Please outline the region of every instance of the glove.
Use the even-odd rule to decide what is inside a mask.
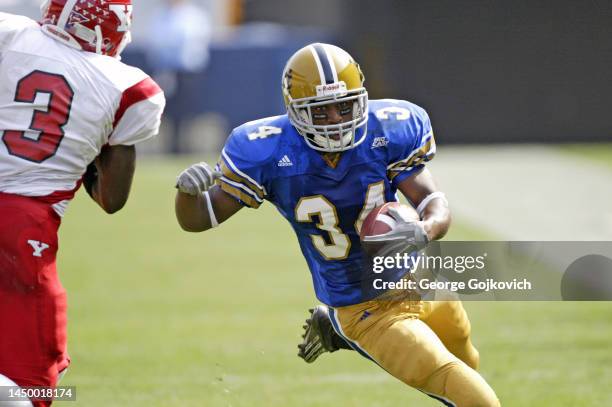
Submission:
[[[192,165],[180,173],[177,179],[175,187],[181,192],[195,196],[208,190],[213,185],[215,180],[221,176],[221,173],[212,169],[209,165],[204,162],[200,162]]]
[[[417,222],[410,219],[404,218],[398,208],[392,207],[386,213],[396,221],[396,225],[391,231],[379,235],[367,236],[362,240],[367,243],[384,243],[383,247],[377,254],[377,256],[388,256],[407,251],[411,252],[416,250],[420,250],[426,247],[429,242],[428,236],[421,222]]]

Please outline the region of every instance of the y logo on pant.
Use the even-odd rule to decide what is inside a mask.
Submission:
[[[31,245],[34,251],[32,255],[34,256],[32,257],[42,257],[42,253],[44,250],[49,248],[49,245],[43,242],[42,242],[35,240],[28,240],[27,243]]]

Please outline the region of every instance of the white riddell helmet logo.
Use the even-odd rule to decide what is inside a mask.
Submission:
[[[340,81],[335,83],[329,84],[324,84],[316,86],[317,97],[336,96],[342,96],[346,95],[347,91],[346,85],[344,81]]]

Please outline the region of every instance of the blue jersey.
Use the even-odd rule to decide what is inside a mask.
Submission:
[[[341,154],[336,162],[331,162],[329,158],[309,147],[303,138],[290,123],[287,115],[272,117],[247,123],[233,130],[225,145],[217,168],[224,174],[218,181],[223,190],[247,206],[257,209],[265,199],[270,201],[289,222],[297,235],[301,249],[310,269],[316,294],[320,301],[334,307],[356,304],[371,299],[371,290],[364,290],[364,283],[372,279],[372,270],[364,267],[365,255],[360,246],[359,235],[361,224],[371,209],[386,202],[396,201],[397,184],[421,170],[426,162],[432,159],[435,153],[435,144],[429,118],[425,110],[409,102],[388,99],[370,101],[366,140],[358,146]]]

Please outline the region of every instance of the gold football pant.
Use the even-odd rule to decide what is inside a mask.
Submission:
[[[330,309],[330,318],[338,334],[345,338],[350,345],[363,356],[373,361],[396,378],[438,400],[447,406],[466,407],[484,407],[499,406],[500,404],[493,390],[475,370],[478,366],[479,354],[470,341],[470,323],[460,301],[449,301],[373,300],[364,303]]]

